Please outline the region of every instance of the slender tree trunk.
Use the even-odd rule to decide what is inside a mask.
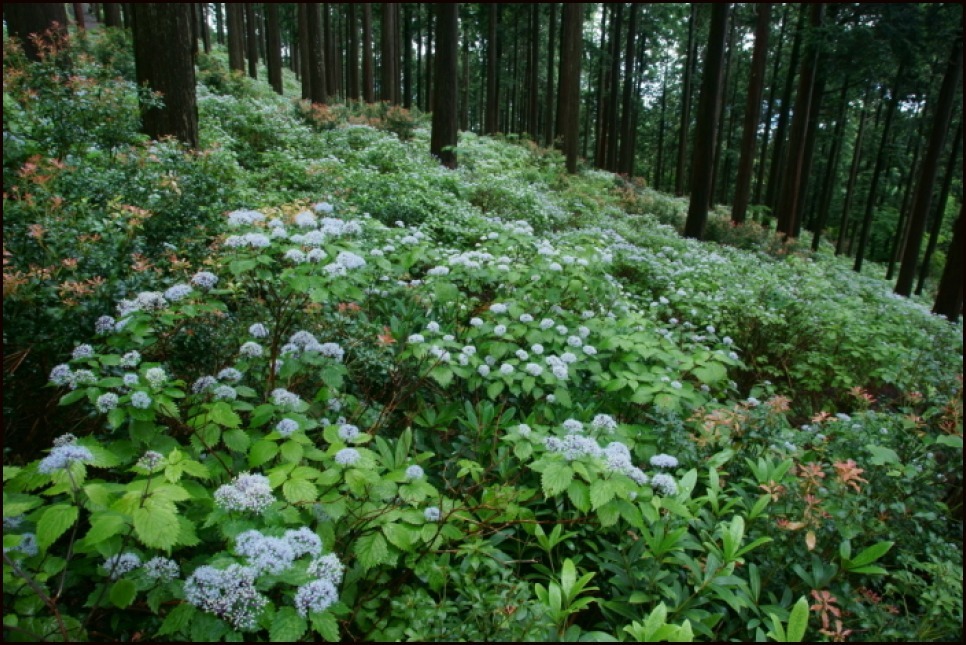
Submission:
[[[813,215],[813,236],[811,248],[817,252],[823,230],[827,224],[833,188],[837,174],[838,165],[847,117],[848,109],[848,78],[847,76],[841,91],[839,103],[839,111],[833,135],[832,146],[825,172],[821,195],[818,204],[817,212]]]
[[[735,21],[729,19],[728,35],[726,45],[723,76],[719,98],[721,102],[718,108],[719,114],[715,147],[714,145],[715,154],[712,167],[711,178],[711,187],[709,195],[709,204],[713,205],[718,191],[720,170],[732,140],[731,131],[733,127],[733,111],[732,107],[736,101],[736,88],[732,93],[731,100],[726,100],[732,74],[732,67],[737,64],[733,59],[734,42],[736,30]],[[726,114],[728,118],[728,128],[724,127]]]
[[[198,3],[197,6],[199,29],[202,42],[203,51],[207,54],[211,52],[211,42],[210,31],[208,23],[208,8],[207,3]]]
[[[662,88],[660,100],[660,111],[659,126],[657,148],[657,158],[655,166],[655,171],[652,183],[655,190],[661,190],[663,184],[665,148],[666,118],[667,96],[667,78],[668,74],[667,59],[665,59],[665,63],[662,71]],[[632,141],[635,128],[630,133]]]
[[[912,158],[907,176],[899,209],[899,219],[893,237],[893,244],[889,254],[889,260],[885,280],[890,281],[895,277],[896,265],[900,260],[907,241],[910,228],[909,205],[916,181],[921,149],[921,137],[917,134],[913,135],[915,140],[912,144]],[[907,150],[907,157],[911,151]]]
[[[813,100],[815,80],[819,57],[819,46],[812,44],[804,61],[800,72],[789,145],[789,155],[782,184],[782,193],[776,202],[778,222],[777,231],[788,237],[794,236],[800,217],[799,208],[805,177],[805,151],[808,144],[807,134],[813,107],[817,108],[817,101]],[[811,4],[810,19],[810,32],[816,34],[821,25],[826,5],[821,3]]]
[[[927,279],[933,255],[935,251],[945,214],[945,210],[951,187],[951,183],[956,171],[956,167],[962,142],[963,130],[962,119],[957,128],[956,133],[952,139],[952,148],[945,172],[938,202],[936,206],[926,250],[920,270],[915,293],[920,296],[923,291],[925,280]]]
[[[233,71],[245,72],[245,40],[244,3],[226,3],[225,8],[227,13],[229,68]]]
[[[566,158],[567,172],[573,174],[577,172],[577,155],[579,147],[578,134],[580,102],[580,70],[583,45],[582,29],[583,23],[583,3],[566,3],[563,10],[560,64],[561,68],[558,112],[560,119],[563,138],[563,151]]]
[[[373,45],[372,14],[371,3],[363,3],[363,24],[362,57],[363,62],[362,69],[362,90],[365,103],[375,103]]]
[[[685,237],[703,239],[711,195],[714,149],[719,118],[720,96],[730,3],[718,3],[713,5],[708,45],[706,51],[693,150],[690,204],[684,232]]]
[[[617,166],[617,171],[630,177],[634,175],[634,163],[633,130],[636,125],[634,121],[634,105],[638,99],[635,90],[637,81],[635,72],[636,62],[637,19],[640,9],[637,4],[631,4],[629,11],[629,18],[624,63],[624,80],[621,119],[619,162]],[[664,86],[661,99],[662,107],[658,153],[659,160],[662,154],[664,122]]]
[[[963,294],[964,290],[963,273],[964,269],[963,252],[963,247],[966,242],[963,238],[963,207],[961,203],[959,215],[953,229],[953,237],[947,253],[946,262],[937,293],[932,313],[946,317],[949,321],[954,323],[958,321],[963,307]]]
[[[499,40],[498,26],[500,5],[493,3],[488,5],[488,15],[487,60],[486,79],[487,87],[484,132],[488,134],[495,134],[499,129]]]
[[[328,99],[323,37],[323,23],[321,11],[321,3],[307,3],[308,59],[309,63],[308,68],[310,80],[311,103],[326,104]]]
[[[258,38],[256,30],[256,23],[254,5],[251,3],[244,3],[244,8],[246,31],[246,42],[248,66],[248,74],[252,79],[257,79],[258,53]]]
[[[385,2],[382,5],[381,38],[381,49],[380,66],[381,70],[380,99],[393,105],[397,103],[395,87],[398,82],[398,75],[396,71],[394,56],[395,46],[394,39],[395,35],[394,14],[393,4]]]
[[[757,17],[755,31],[755,43],[752,58],[748,91],[744,118],[740,158],[731,220],[736,224],[744,223],[749,202],[761,103],[761,98],[763,93],[765,68],[768,44],[771,15],[771,3],[759,3],[757,7]]]
[[[781,183],[784,177],[782,171],[785,148],[785,137],[790,115],[792,94],[796,72],[798,68],[808,6],[803,3],[801,6],[787,74],[781,102],[781,108],[774,138],[774,145],[769,175],[767,195],[767,203],[774,215],[778,209],[778,202],[785,189]]]
[[[761,148],[755,182],[755,194],[753,200],[755,204],[761,204],[765,181],[765,171],[767,167],[768,152],[772,129],[772,121],[778,86],[778,76],[780,71],[787,24],[791,5],[786,5],[783,11],[777,46],[770,76],[769,93],[764,121],[764,136]]]
[[[104,26],[108,27],[121,28],[123,25],[121,11],[121,3],[102,3],[104,11]],[[190,32],[190,22],[189,24],[189,34]],[[64,23],[66,25],[66,17]]]
[[[281,44],[281,35],[279,19],[278,5],[274,3],[265,3],[267,41],[266,62],[269,82],[275,92],[281,95],[283,90]]]
[[[299,36],[299,50],[301,77],[301,99],[311,101],[312,97],[312,91],[311,87],[312,81],[311,63],[312,59],[311,48],[311,41],[309,33],[309,13],[310,7],[309,3],[298,3],[298,10]]]
[[[436,89],[433,110],[431,140],[431,153],[439,158],[441,163],[448,168],[456,168],[457,164],[456,148],[458,133],[457,121],[458,113],[457,99],[458,91],[458,51],[459,29],[458,15],[459,7],[458,3],[441,3],[436,5],[437,23],[437,49],[435,59],[435,83]]]
[[[424,110],[428,112],[431,111],[434,99],[433,93],[434,55],[434,36],[435,18],[434,13],[427,5],[427,47],[425,57],[426,63],[426,67],[424,76],[425,80],[425,105]]]
[[[594,165],[601,169],[604,165],[608,123],[606,119],[608,97],[609,99],[610,68],[607,64],[607,58],[604,54],[606,47],[606,39],[609,25],[608,18],[613,22],[612,13],[612,3],[604,3],[602,9],[601,14],[599,51],[601,52],[597,62],[598,66],[597,73],[598,83],[596,89],[595,112],[596,116],[595,125],[595,144]],[[585,140],[584,145],[588,143],[589,135]]]
[[[470,85],[470,37],[467,29],[461,29],[461,65],[460,72],[461,76],[460,85],[460,104],[459,108],[460,114],[460,129],[465,131],[470,129],[470,116],[469,107]],[[461,16],[460,21],[465,24],[466,20],[466,16]],[[461,9],[465,10],[465,4],[463,4]]]
[[[864,260],[865,250],[874,215],[879,179],[888,162],[889,152],[888,146],[893,118],[900,99],[899,84],[904,75],[904,65],[900,64],[895,83],[893,85],[893,93],[886,109],[880,142],[867,197],[865,209],[858,240],[858,245],[853,270],[860,273]]]
[[[347,98],[351,100],[361,100],[361,95],[360,77],[359,70],[360,65],[359,56],[359,42],[358,25],[356,15],[356,3],[347,3],[347,32],[348,36],[347,41],[347,63],[346,67],[347,77]]]
[[[544,145],[549,148],[553,146],[556,134],[556,123],[554,109],[555,102],[554,77],[557,72],[554,62],[556,50],[557,16],[557,3],[550,3],[549,31],[547,77],[547,87],[545,97],[545,120]]]
[[[963,45],[962,30],[961,27],[952,49],[937,102],[932,129],[922,164],[922,168],[911,213],[910,232],[904,253],[895,290],[897,294],[907,296],[911,294],[917,268],[922,239],[924,233],[939,161],[950,122],[962,69]]]
[[[68,21],[66,9],[64,3],[5,3],[3,7],[4,17],[7,23],[9,34],[18,38],[28,59],[34,61],[39,60],[39,52],[31,37],[34,34],[43,34],[56,23],[60,34],[66,35]]]
[[[855,144],[853,150],[853,155],[846,187],[836,246],[835,254],[839,255],[845,251],[845,244],[849,227],[851,206],[855,191],[855,187],[860,163],[864,131],[868,113],[867,105],[868,96],[863,101]]]
[[[195,76],[191,35],[192,7],[190,3],[140,3],[133,6],[133,34],[136,78],[139,86],[146,86],[152,91],[161,93],[164,97],[164,106],[141,106],[143,132],[156,140],[169,135],[175,137],[192,149],[198,146],[198,115],[195,90]]]
[[[675,181],[675,194],[682,197],[689,189],[686,177],[686,163],[688,148],[688,133],[690,126],[690,117],[691,97],[694,71],[697,55],[697,45],[695,36],[697,3],[691,3],[688,25],[687,53],[684,63],[684,73],[681,102],[681,118],[679,131],[678,152]]]
[[[610,56],[610,76],[607,118],[609,125],[606,146],[606,154],[603,167],[611,171],[617,171],[620,130],[619,124],[620,86],[619,79],[621,63],[620,57],[621,51],[621,39],[623,8],[623,3],[615,3],[612,24],[612,38]]]
[[[792,224],[791,238],[800,238],[805,210],[806,198],[811,191],[810,183],[813,172],[813,165],[814,151],[816,146],[821,105],[824,97],[826,78],[820,57],[818,63],[809,112],[809,119],[806,131],[798,202],[795,209],[795,218]]]
[[[540,4],[532,4],[530,11],[530,35],[528,50],[528,72],[527,103],[528,107],[526,129],[534,141],[539,141],[539,59],[540,53],[539,49],[540,39]]]
[[[413,88],[412,83],[412,38],[411,11],[409,5],[403,5],[402,14],[402,29],[403,33],[402,44],[403,53],[402,70],[403,89],[402,92],[402,106],[407,109],[412,109]]]
[[[86,27],[84,11],[84,3],[72,3],[72,7],[75,19],[76,27],[79,33],[85,31]]]

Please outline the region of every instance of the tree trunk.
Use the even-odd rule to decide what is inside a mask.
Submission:
[[[879,179],[888,162],[889,152],[888,146],[893,118],[900,99],[899,84],[904,75],[904,65],[901,63],[893,87],[893,93],[888,103],[884,119],[881,138],[867,197],[865,209],[858,240],[858,244],[853,271],[861,272],[869,234],[874,214]]]
[[[360,68],[359,53],[359,38],[356,14],[356,3],[348,3],[347,6],[348,13],[347,18],[347,30],[348,34],[347,43],[348,48],[346,69],[347,75],[347,98],[350,100],[357,100],[361,99],[361,90],[359,68]]]
[[[208,55],[211,51],[211,44],[210,31],[208,23],[208,8],[207,3],[197,3],[197,16],[199,28],[199,31],[202,42],[203,51]]]
[[[780,70],[786,30],[791,5],[787,5],[783,11],[777,46],[772,67],[767,104],[764,121],[764,135],[761,147],[755,181],[755,189],[754,204],[761,204],[765,181],[765,172],[767,165],[768,149],[772,131],[772,117],[774,109],[778,85],[778,75]]]
[[[85,31],[86,27],[84,12],[84,3],[72,3],[72,7],[74,15],[75,23],[78,32],[82,32]]]
[[[652,184],[655,190],[660,190],[663,185],[665,146],[666,120],[667,96],[667,79],[668,75],[667,60],[666,58],[662,73],[662,88],[660,100],[660,109],[659,126],[657,148],[657,156]],[[636,128],[632,124],[631,137],[633,141],[633,134]]]
[[[244,3],[244,11],[248,73],[251,78],[257,79],[258,55],[258,38],[256,26],[255,10],[253,3]]]
[[[402,76],[403,87],[402,92],[402,104],[404,108],[411,109],[413,93],[412,80],[412,30],[410,8],[408,5],[403,5],[402,14],[402,28],[403,32],[402,45],[403,49]]]
[[[952,148],[945,172],[938,202],[936,206],[926,250],[920,270],[915,293],[920,296],[923,291],[925,281],[928,276],[931,260],[937,245],[945,213],[945,209],[951,187],[952,180],[955,174],[957,162],[962,141],[962,119],[957,128],[956,133],[952,139]]]
[[[899,219],[893,237],[893,244],[889,254],[889,259],[885,280],[890,281],[895,277],[896,265],[901,259],[910,231],[909,205],[916,181],[921,147],[921,135],[924,131],[924,127],[920,127],[918,132],[913,135],[914,141],[912,145],[912,157],[904,187],[899,209]],[[910,152],[907,148],[906,154],[907,158]],[[923,117],[921,126],[926,123]]]
[[[281,36],[279,18],[278,5],[274,3],[265,3],[265,9],[266,13],[267,53],[266,59],[269,82],[276,93],[283,94],[282,62],[281,51]]]
[[[34,61],[40,60],[37,47],[31,36],[35,34],[41,35],[56,24],[56,32],[62,36],[66,36],[68,21],[65,5],[61,3],[5,3],[3,9],[5,19],[7,23],[9,35],[18,37],[28,59]]]
[[[545,97],[545,120],[544,145],[549,148],[553,146],[556,134],[556,124],[554,108],[555,103],[554,78],[557,71],[554,65],[554,59],[556,51],[557,15],[557,3],[550,3],[549,31],[547,77],[547,85]]]
[[[634,118],[634,106],[638,99],[635,91],[637,82],[635,70],[636,62],[637,18],[640,10],[637,4],[631,4],[626,44],[624,66],[624,81],[621,118],[619,162],[617,166],[617,171],[631,178],[634,173],[634,162],[633,131],[636,126]],[[660,160],[663,143],[664,115],[664,94],[662,89],[662,105],[660,141],[658,147],[658,156]]]
[[[539,49],[540,37],[540,4],[532,4],[530,12],[530,32],[531,36],[528,48],[528,59],[527,116],[525,129],[530,135],[534,141],[539,141],[539,59],[540,53]]]
[[[689,190],[686,177],[686,163],[688,148],[688,132],[690,128],[690,113],[693,78],[697,55],[697,43],[695,37],[697,3],[691,3],[688,25],[688,32],[687,49],[684,64],[684,73],[681,102],[681,118],[679,131],[678,152],[675,181],[675,192],[676,196],[682,196]]]
[[[155,140],[165,136],[174,136],[192,149],[198,146],[198,115],[195,91],[195,75],[191,33],[192,7],[190,3],[140,3],[133,6],[133,34],[136,78],[139,86],[147,86],[152,92],[160,92],[164,98],[163,107],[142,105],[141,111],[143,132]]]
[[[437,37],[435,61],[435,99],[433,107],[431,141],[431,153],[439,158],[442,164],[449,168],[456,168],[457,164],[456,150],[458,131],[458,107],[457,103],[459,22],[458,17],[459,4],[455,3],[440,3],[436,5],[437,25]]]
[[[785,139],[791,107],[791,101],[796,71],[798,67],[808,7],[802,3],[800,10],[781,102],[781,108],[774,138],[774,145],[770,167],[767,192],[767,204],[773,213],[777,212],[779,196],[783,193],[782,181],[783,177],[782,169],[785,152]]]
[[[433,78],[434,68],[433,64],[434,54],[434,13],[427,4],[427,45],[425,57],[425,72],[424,77],[425,81],[424,102],[425,100],[424,110],[427,112],[431,111],[434,99],[433,94]]]
[[[229,66],[230,70],[245,72],[245,67],[244,4],[236,3],[226,3],[225,7],[227,14]]]
[[[867,96],[863,101],[859,124],[853,151],[853,155],[848,177],[836,246],[835,254],[840,256],[845,250],[845,246],[848,230],[849,232],[850,212],[861,158],[861,154],[865,125],[868,115],[867,102]]]
[[[563,151],[566,158],[567,173],[575,174],[577,170],[577,155],[579,147],[578,134],[580,102],[580,73],[583,39],[582,33],[583,21],[583,3],[566,3],[563,10],[560,67],[560,83],[558,113],[560,117],[563,140]]]
[[[620,130],[618,116],[621,95],[619,79],[620,71],[621,38],[623,7],[623,3],[616,3],[612,23],[612,32],[610,58],[610,76],[607,118],[609,125],[606,146],[606,153],[603,167],[611,171],[617,171]]]
[[[310,99],[312,103],[327,104],[327,82],[325,74],[326,70],[324,57],[323,26],[321,11],[321,3],[306,3],[307,15],[307,29],[308,43],[307,54],[310,83]]]
[[[963,207],[961,203],[959,215],[953,229],[953,237],[947,255],[947,259],[937,293],[932,313],[946,317],[949,321],[954,323],[958,321],[962,310],[964,285],[963,280],[964,263],[963,258],[963,246],[966,242],[963,238]]]
[[[921,172],[911,213],[909,238],[905,248],[895,291],[899,295],[910,296],[917,268],[922,239],[924,233],[939,161],[950,122],[962,69],[963,43],[961,28],[952,48],[936,106],[932,130],[923,160]]]
[[[822,233],[827,223],[835,181],[847,117],[848,111],[848,78],[847,76],[841,91],[839,112],[833,135],[831,152],[826,166],[821,195],[818,204],[817,212],[813,215],[813,237],[811,247],[813,251],[818,251]]]
[[[371,103],[375,102],[373,49],[372,18],[371,3],[363,3],[363,29],[362,52],[363,64],[362,85],[363,97],[366,103]]]
[[[219,45],[225,45],[225,23],[226,23],[224,11],[224,3],[214,3],[215,11],[216,35],[216,40]]]
[[[298,10],[299,36],[299,50],[301,77],[301,99],[311,101],[312,95],[312,90],[311,86],[312,82],[311,63],[312,59],[311,48],[311,41],[309,33],[309,15],[310,3],[298,3]]]
[[[771,3],[762,3],[757,5],[757,16],[754,39],[755,43],[752,58],[747,98],[744,117],[740,158],[732,212],[732,221],[736,224],[744,223],[749,202],[761,103],[764,84],[764,79],[771,15]]]
[[[696,125],[691,168],[691,191],[689,208],[684,233],[687,238],[703,239],[711,195],[713,162],[716,132],[718,125],[721,85],[730,3],[713,4],[708,46],[706,51]]]
[[[608,19],[612,14],[612,3],[605,3],[602,8],[600,25],[599,29],[600,35],[599,49],[601,53],[597,61],[597,75],[598,81],[596,89],[595,112],[595,141],[594,166],[602,168],[604,164],[604,160],[608,123],[606,119],[608,95],[608,88],[610,81],[610,70],[604,53],[606,49],[606,38],[608,31]],[[590,112],[586,109],[584,118]],[[585,137],[585,147],[589,137]]]
[[[804,192],[803,185],[805,180],[806,162],[805,154],[809,141],[807,136],[813,108],[817,111],[818,103],[815,90],[815,83],[820,51],[817,43],[811,43],[800,72],[789,145],[789,154],[782,183],[782,193],[776,202],[778,222],[777,231],[787,237],[793,237],[799,226],[801,197]],[[810,19],[810,34],[816,35],[821,26],[825,8],[824,3],[811,4]]]
[[[398,104],[398,62],[395,55],[397,47],[396,42],[395,4],[391,3],[382,3],[381,44],[381,76],[380,99],[392,105]]]
[[[123,22],[121,12],[121,3],[102,3],[104,12],[104,26],[108,27],[119,28],[123,27]],[[190,33],[190,22],[188,28],[188,33]]]
[[[462,61],[460,69],[460,93],[461,95],[459,109],[460,114],[459,119],[459,128],[465,131],[470,129],[470,112],[469,108],[470,86],[470,36],[467,29],[461,29],[461,53]],[[460,17],[461,22],[466,23],[466,17]],[[465,4],[462,6],[465,11]]]
[[[737,63],[733,54],[736,29],[735,20],[729,20],[728,35],[726,43],[723,77],[719,94],[719,99],[721,103],[718,108],[719,114],[715,147],[715,154],[711,174],[711,188],[709,194],[709,205],[715,204],[715,196],[718,192],[720,168],[731,144],[734,120],[733,115],[733,106],[736,102],[737,87],[733,90],[729,101],[725,99],[733,76],[732,69]],[[728,128],[724,127],[726,114],[728,118]],[[722,203],[729,200],[721,199]]]
[[[495,134],[499,129],[499,35],[498,26],[500,5],[495,3],[488,4],[488,22],[486,82],[487,86],[486,101],[487,99],[484,122],[484,134]]]

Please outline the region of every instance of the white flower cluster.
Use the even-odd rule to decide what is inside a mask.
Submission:
[[[298,395],[283,388],[277,388],[271,392],[272,401],[275,405],[282,408],[292,410],[300,407],[303,405],[303,401]]]
[[[73,462],[92,463],[95,459],[93,453],[86,447],[78,445],[72,441],[68,441],[59,443],[59,446],[57,441],[54,447],[51,451],[38,465],[38,472],[45,474],[51,474],[58,470],[66,470]],[[69,436],[73,439],[73,434]]]
[[[263,475],[245,472],[234,478],[230,484],[223,485],[216,490],[214,497],[216,505],[230,511],[249,511],[259,514],[265,511],[275,500],[268,478]]]
[[[605,414],[596,414],[591,424],[592,427],[597,430],[601,430],[610,433],[615,431],[619,427],[616,421],[612,416]]]
[[[108,557],[103,566],[112,580],[116,580],[141,566],[141,560],[139,556],[131,552],[127,552]]]
[[[669,469],[677,467],[679,463],[676,457],[662,453],[652,456],[649,461],[651,465],[657,468]]]
[[[603,451],[604,456],[607,466],[611,471],[621,473],[626,475],[640,485],[645,485],[648,481],[647,475],[639,468],[633,465],[630,452],[626,445],[620,442],[611,442]]]
[[[253,569],[236,564],[232,564],[225,569],[220,570],[208,565],[199,566],[186,581],[184,587],[185,598],[189,603],[230,623],[234,629],[245,631],[256,630],[258,618],[269,601],[256,589],[255,582],[258,573]]]
[[[243,209],[234,211],[228,214],[228,226],[234,228],[248,225],[252,225],[265,220],[265,216],[261,212]]]
[[[149,312],[165,309],[169,304],[167,300],[161,292],[150,292],[146,291],[140,293],[133,299],[123,299],[118,303],[117,308],[118,316],[122,318],[134,312],[143,311]]]
[[[157,581],[165,582],[176,579],[180,576],[180,567],[177,562],[171,559],[158,556],[149,560],[142,565],[142,570],[147,577]]]
[[[595,439],[579,434],[567,434],[564,438],[552,437],[547,437],[544,441],[544,445],[548,451],[562,454],[569,461],[573,461],[585,457],[601,457],[603,452]]]

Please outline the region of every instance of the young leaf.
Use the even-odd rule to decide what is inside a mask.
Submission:
[[[77,507],[65,504],[58,504],[45,510],[38,521],[36,534],[39,548],[44,551],[51,545],[75,523],[78,517],[79,511]]]

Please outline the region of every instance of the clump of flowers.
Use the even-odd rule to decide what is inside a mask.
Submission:
[[[265,511],[275,500],[268,478],[263,475],[245,472],[239,475],[229,484],[225,484],[217,489],[214,496],[215,502],[218,506],[230,511],[248,511],[259,514]]]
[[[254,569],[236,564],[232,564],[225,569],[220,570],[208,565],[204,565],[195,570],[185,583],[184,588],[186,602],[227,621],[235,629],[242,631],[252,631],[257,629],[257,621],[269,600],[255,588],[257,574]]]
[[[76,438],[72,435],[65,435],[54,442],[54,447],[51,451],[38,465],[38,472],[45,474],[51,474],[59,470],[66,470],[73,462],[91,463],[96,459],[89,448],[75,444]]]

